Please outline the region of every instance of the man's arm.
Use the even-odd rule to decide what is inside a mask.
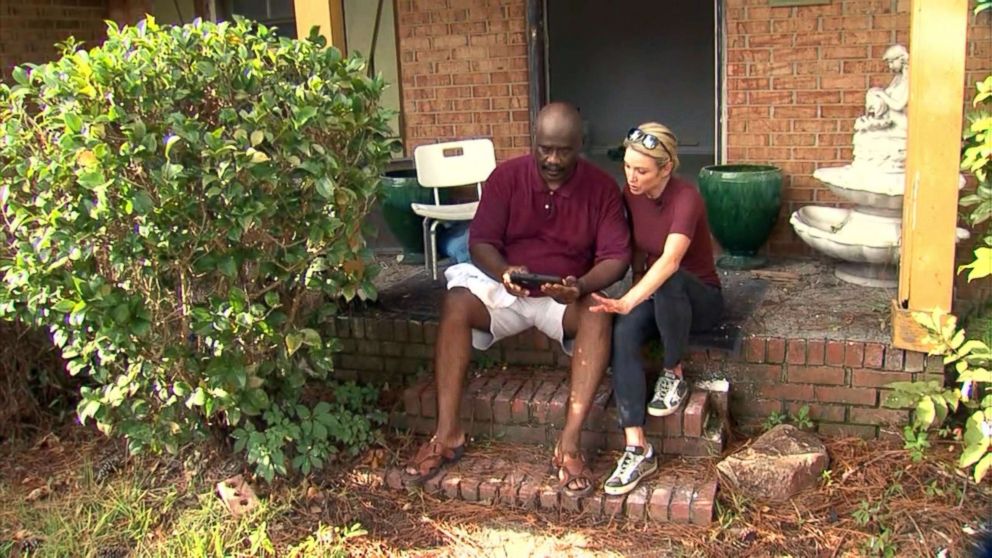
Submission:
[[[496,247],[487,243],[480,242],[470,246],[470,254],[473,264],[494,279],[499,280],[507,269],[508,265],[504,257]]]

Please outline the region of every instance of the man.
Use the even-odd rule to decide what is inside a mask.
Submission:
[[[608,315],[590,312],[591,295],[623,277],[629,262],[629,231],[617,185],[605,172],[578,157],[582,141],[581,119],[575,107],[562,103],[551,103],[539,111],[533,153],[501,163],[487,180],[478,210],[470,228],[469,244],[473,264],[461,264],[447,269],[448,288],[442,309],[435,352],[437,396],[437,427],[433,438],[422,446],[405,471],[408,482],[422,482],[436,475],[444,465],[458,460],[464,452],[466,437],[459,420],[459,408],[471,353],[471,345],[484,350],[497,341],[534,326],[561,344],[571,356],[571,389],[565,424],[553,458],[563,489],[570,494],[588,494],[594,487],[594,477],[579,449],[580,431],[609,358],[612,320]],[[529,290],[511,281],[511,273],[525,271],[564,277],[560,283],[547,283]]]

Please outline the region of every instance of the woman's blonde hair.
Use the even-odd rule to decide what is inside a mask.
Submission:
[[[624,148],[630,147],[642,154],[654,158],[661,168],[670,161],[672,162],[672,173],[679,168],[679,160],[677,150],[677,138],[669,128],[657,122],[647,122],[640,125],[636,128],[644,134],[653,136],[659,140],[660,144],[653,149],[649,149],[639,140],[635,141],[625,137]]]

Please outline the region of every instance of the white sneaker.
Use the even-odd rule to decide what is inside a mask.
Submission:
[[[688,393],[688,386],[684,380],[675,376],[671,371],[665,370],[656,383],[653,397],[648,404],[647,409],[648,414],[652,416],[666,416],[674,413],[680,408]]]
[[[657,470],[657,458],[650,444],[647,448],[632,446],[627,446],[611,476],[604,482],[604,490],[607,495],[622,495],[634,490],[640,481]]]

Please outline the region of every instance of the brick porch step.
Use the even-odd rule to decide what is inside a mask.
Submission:
[[[469,379],[462,401],[461,414],[463,426],[470,435],[487,437],[499,440],[552,446],[564,421],[569,390],[568,374],[560,370],[514,368],[509,370],[490,371]],[[723,448],[727,413],[726,387],[722,391],[692,390],[688,400],[679,411],[667,417],[647,417],[646,434],[659,453],[673,455],[703,456],[720,454]],[[622,449],[624,440],[618,426],[611,377],[607,376],[600,385],[582,433],[582,444],[587,450]],[[406,389],[403,396],[405,414],[394,415],[392,425],[420,434],[433,434],[436,423],[436,390],[433,378],[427,377]]]
[[[384,482],[393,489],[421,489],[438,497],[527,509],[579,513],[594,517],[621,519],[637,522],[660,522],[708,524],[712,521],[718,482],[709,472],[712,468],[693,466],[693,477],[687,477],[683,465],[681,475],[673,473],[669,464],[680,460],[661,458],[658,471],[630,493],[622,496],[607,496],[601,491],[602,482],[614,467],[616,455],[600,455],[590,464],[599,478],[596,489],[590,496],[576,498],[564,493],[549,470],[551,451],[504,443],[497,443],[478,449],[471,447],[459,462],[448,467],[421,487],[405,486],[401,465],[385,470]]]

